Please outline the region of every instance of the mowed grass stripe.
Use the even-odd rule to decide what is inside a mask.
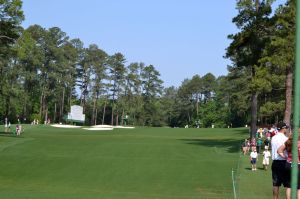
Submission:
[[[118,129],[111,132],[93,132],[76,129],[62,129],[40,126],[26,126],[22,138],[0,136],[0,144],[11,142],[18,139],[30,139],[30,142],[25,142],[7,147],[0,155],[1,160],[0,169],[0,192],[1,198],[121,198],[159,198],[232,198],[231,169],[236,166],[238,158],[238,144],[245,131],[241,129],[180,129],[158,128],[139,128],[132,130]]]

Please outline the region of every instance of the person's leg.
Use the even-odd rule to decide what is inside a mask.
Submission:
[[[297,194],[297,199],[300,199],[300,189],[298,189]]]
[[[278,199],[279,191],[279,187],[277,186],[273,186],[273,197],[274,199]]]
[[[290,199],[291,197],[291,188],[286,188],[286,199]]]

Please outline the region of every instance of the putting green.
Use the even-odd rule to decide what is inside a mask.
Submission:
[[[241,139],[246,136],[248,130],[242,129],[182,129],[158,128],[116,129],[112,131],[87,131],[80,129],[63,129],[46,126],[31,126],[27,125],[21,137],[13,137],[2,132],[0,138],[0,193],[1,199],[21,199],[27,198],[34,199],[61,198],[66,199],[70,198],[141,199],[174,199],[178,198],[189,199],[232,198],[232,191],[231,170],[238,164],[239,156],[239,144]],[[0,130],[4,131],[3,125]]]

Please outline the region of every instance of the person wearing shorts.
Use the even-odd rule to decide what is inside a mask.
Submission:
[[[264,170],[267,170],[269,163],[269,159],[271,156],[270,151],[269,153],[268,149],[264,149],[266,150],[263,152],[263,164]]]
[[[285,123],[281,122],[282,123],[279,123],[277,129],[278,127],[279,132],[275,135],[272,138],[271,142],[272,154],[272,158],[273,162],[272,163],[272,171],[273,191],[273,197],[274,199],[278,199],[279,192],[279,188],[282,184],[285,187],[287,187],[286,172],[285,166],[286,162],[285,158],[280,156],[277,152],[280,147],[286,142],[288,138],[286,136],[288,127]]]
[[[292,148],[293,138],[291,135],[288,139],[277,151],[280,156],[286,158],[286,163],[285,167],[286,171],[286,182],[287,180],[286,187],[287,187],[286,192],[286,198],[289,199],[291,198],[291,167],[293,157],[292,156]],[[300,152],[300,138],[299,136],[298,143],[298,175],[297,190],[298,188],[297,194],[297,198],[299,199],[300,197],[300,157],[299,158]],[[300,136],[300,130],[298,133],[299,133]]]
[[[252,168],[252,171],[256,171],[257,170],[256,165],[258,154],[256,151],[256,149],[254,149],[250,154],[250,160]]]

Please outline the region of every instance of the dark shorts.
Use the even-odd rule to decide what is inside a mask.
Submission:
[[[287,177],[286,176],[287,182],[286,187],[291,188],[291,163],[286,162],[285,169],[286,169]],[[300,169],[300,165],[298,165],[298,180],[297,189],[300,189],[300,182],[299,184],[300,180],[299,182],[300,172],[299,174]]]
[[[272,167],[272,174],[273,186],[279,186],[284,185],[282,186],[287,187],[288,185],[288,177],[287,173],[288,173],[286,169],[286,161],[284,160],[273,160]]]
[[[252,158],[251,160],[251,164],[256,164],[256,158]]]

